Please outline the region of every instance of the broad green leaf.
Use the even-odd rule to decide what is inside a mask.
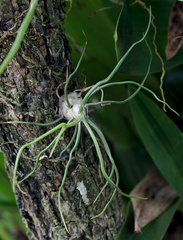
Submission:
[[[135,0],[126,0],[121,16],[119,20],[117,31],[118,37],[117,46],[116,46],[118,58],[122,56],[128,49],[131,44],[140,39],[147,26],[149,13],[145,7],[149,8],[151,6],[152,13],[154,17],[154,22],[157,31],[155,43],[157,47],[158,51],[162,58],[166,68],[170,68],[182,64],[182,57],[183,49],[180,49],[176,56],[171,59],[172,60],[167,61],[165,57],[165,49],[167,42],[168,21],[170,12],[172,6],[175,1],[171,0],[170,1],[164,0],[150,0],[138,1],[144,3],[143,7],[140,3],[132,4]],[[144,42],[135,47],[126,60],[120,70],[120,72],[127,74],[144,74],[146,73],[148,58],[149,60],[149,54]],[[160,61],[155,52],[155,48],[153,44],[154,30],[152,25],[148,35],[146,38],[149,45],[152,51],[153,55],[153,59],[151,69],[151,73],[160,72],[162,71],[162,66]]]
[[[128,210],[126,218],[127,219],[125,223],[117,237],[116,240],[128,239],[129,240],[161,240],[165,234],[174,214],[178,207],[181,201],[177,200],[157,218],[153,221],[148,224],[147,226],[142,229],[142,233],[135,233],[134,230],[134,225],[133,212],[132,205],[133,204],[129,203]]]
[[[182,162],[183,152],[183,135],[179,129],[171,120],[163,110],[154,102],[151,99],[140,92],[135,98],[131,100],[130,104],[135,124],[141,138],[149,154],[161,173],[164,177],[169,183],[177,192],[183,200],[183,166]],[[129,90],[132,91],[132,88]]]

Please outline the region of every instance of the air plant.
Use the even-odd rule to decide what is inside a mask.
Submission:
[[[23,145],[19,150],[16,159],[13,174],[13,190],[14,192],[17,181],[17,172],[22,153],[25,149],[47,137],[53,133],[58,132],[56,136],[51,143],[41,150],[37,156],[33,170],[22,179],[17,182],[20,183],[29,178],[36,171],[40,158],[50,149],[51,149],[49,157],[51,158],[61,138],[68,128],[74,128],[74,134],[65,148],[60,154],[60,158],[67,149],[71,147],[68,161],[65,167],[64,174],[58,192],[57,202],[62,221],[68,233],[69,232],[62,212],[61,199],[61,194],[68,172],[69,167],[72,161],[74,153],[80,141],[82,126],[85,126],[93,142],[99,160],[101,172],[106,181],[106,183],[96,197],[95,202],[100,197],[102,193],[108,185],[111,185],[114,189],[105,206],[100,213],[93,217],[92,218],[98,217],[104,213],[114,197],[116,192],[120,193],[123,197],[146,199],[140,197],[132,196],[125,193],[118,187],[119,181],[119,174],[114,160],[112,156],[111,151],[103,133],[94,121],[90,117],[88,111],[91,106],[106,104],[123,104],[129,101],[142,89],[147,91],[155,97],[160,102],[164,104],[173,111],[169,105],[157,97],[154,92],[144,86],[144,84],[148,76],[150,69],[152,57],[151,51],[146,41],[146,44],[150,53],[150,59],[147,72],[141,84],[133,81],[111,82],[110,81],[131,51],[136,45],[145,40],[151,24],[151,12],[150,10],[149,20],[147,28],[141,39],[134,43],[120,60],[109,75],[104,79],[98,82],[94,85],[92,87],[86,88],[86,93],[82,98],[82,92],[84,91],[78,92],[76,89],[74,92],[68,93],[68,85],[74,74],[75,74],[79,67],[85,51],[87,43],[85,45],[83,52],[74,71],[66,80],[64,88],[64,95],[60,97],[61,101],[59,112],[60,116],[56,121],[49,123],[21,122],[23,121],[11,121],[5,123],[18,124],[29,124],[42,126],[46,126],[56,124],[53,128],[36,138],[32,141]],[[121,101],[103,100],[94,103],[90,101],[91,97],[96,93],[108,87],[111,87],[115,85],[135,85],[137,88],[133,94],[126,99]],[[110,174],[106,173],[105,162],[99,143],[100,140],[111,164]],[[68,122],[61,122],[61,119],[64,119]],[[38,1],[34,1],[35,5]]]

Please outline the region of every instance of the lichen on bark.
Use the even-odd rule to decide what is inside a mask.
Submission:
[[[70,236],[66,231],[60,217],[57,204],[57,194],[62,178],[64,170],[68,157],[67,152],[61,159],[58,154],[68,142],[73,133],[73,129],[70,129],[59,144],[53,155],[52,160],[46,157],[40,161],[37,171],[28,179],[16,187],[16,194],[17,204],[27,228],[29,239],[44,240],[50,239],[54,240],[75,239],[98,239],[102,240],[113,239],[122,224],[121,203],[121,198],[118,194],[108,209],[101,217],[91,220],[90,218],[101,211],[113,190],[109,186],[94,206],[91,204],[99,192],[105,181],[100,172],[99,163],[95,151],[91,147],[92,143],[90,138],[85,130],[82,132],[81,141],[69,169],[69,173],[63,191],[61,195],[63,212],[67,224],[70,231]],[[56,95],[56,89],[60,83],[65,82],[66,70],[69,61],[71,67],[70,52],[70,47],[62,29],[59,27],[64,25],[64,12],[65,2],[58,0],[54,0],[50,1],[40,0],[33,19],[26,34],[18,52],[5,71],[0,77],[0,120],[3,121],[15,120],[37,122],[50,122],[56,119],[56,115],[58,106],[58,99]],[[0,147],[6,158],[6,168],[11,181],[12,179],[12,174],[17,153],[20,147],[27,142],[31,141],[51,128],[20,124],[12,125],[4,124],[0,126]],[[0,17],[1,21],[0,28],[0,62],[4,59],[14,40],[17,32],[29,6],[29,0],[1,0]],[[30,172],[34,165],[34,161],[38,153],[52,141],[54,134],[26,149],[23,153],[18,170],[18,179]],[[85,188],[88,201],[87,203],[83,201],[82,192],[77,189],[79,182],[83,182]],[[71,91],[77,87],[77,81],[72,81],[70,88]],[[69,67],[69,73],[73,68]],[[106,161],[106,166],[110,163]],[[60,94],[63,93],[61,89]]]

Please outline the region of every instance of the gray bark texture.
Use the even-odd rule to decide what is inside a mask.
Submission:
[[[28,239],[35,240],[69,240],[67,239],[101,240],[114,239],[116,234],[122,225],[122,214],[121,197],[117,194],[112,203],[101,217],[91,220],[91,217],[95,215],[101,211],[107,202],[113,190],[110,186],[107,188],[97,202],[93,205],[92,203],[99,192],[105,181],[100,171],[99,162],[89,136],[83,126],[81,140],[73,158],[66,181],[61,195],[63,212],[70,234],[67,233],[62,223],[58,209],[57,198],[58,189],[61,182],[65,166],[68,160],[69,151],[60,159],[59,153],[69,141],[73,133],[73,129],[69,129],[59,143],[51,159],[46,157],[41,160],[35,173],[21,184],[17,184],[15,193],[18,207],[27,228]],[[69,72],[72,72],[70,57],[70,50],[68,42],[62,29],[64,25],[64,2],[59,0],[45,1],[47,0],[40,0],[34,16],[18,52],[8,66],[5,72],[0,77],[0,121],[19,121],[40,122],[44,123],[53,121],[57,118],[58,98],[56,95],[56,89],[58,85],[64,82],[66,77],[66,71],[69,61]],[[12,182],[12,174],[17,153],[22,145],[31,141],[53,127],[53,126],[42,127],[33,125],[13,124],[0,124],[0,147],[6,158],[6,168],[10,179]],[[20,26],[27,12],[30,0],[2,0],[0,10],[0,61],[2,62],[11,47]],[[17,175],[19,180],[32,170],[38,153],[50,143],[54,139],[54,134],[25,149],[21,157]],[[77,188],[78,183],[82,181],[87,190],[86,194],[89,202],[84,201],[80,193]],[[77,81],[73,79],[69,90],[72,91],[77,88]],[[109,163],[106,159],[106,166],[110,169]],[[59,94],[64,94],[61,88]]]

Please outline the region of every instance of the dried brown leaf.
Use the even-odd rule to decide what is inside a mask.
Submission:
[[[175,56],[178,51],[181,47],[183,43],[183,2],[179,1],[176,1],[172,7],[171,12],[169,17],[168,36],[168,41],[165,52],[167,60],[171,59],[174,55]]]
[[[161,214],[178,196],[176,192],[170,187],[163,177],[159,174],[155,168],[154,168],[149,171],[149,172],[141,182],[134,188],[130,194],[136,196],[141,196],[149,198],[147,200],[135,199],[131,199],[132,201],[135,217],[135,231],[137,232],[141,232],[141,228],[142,228]]]

